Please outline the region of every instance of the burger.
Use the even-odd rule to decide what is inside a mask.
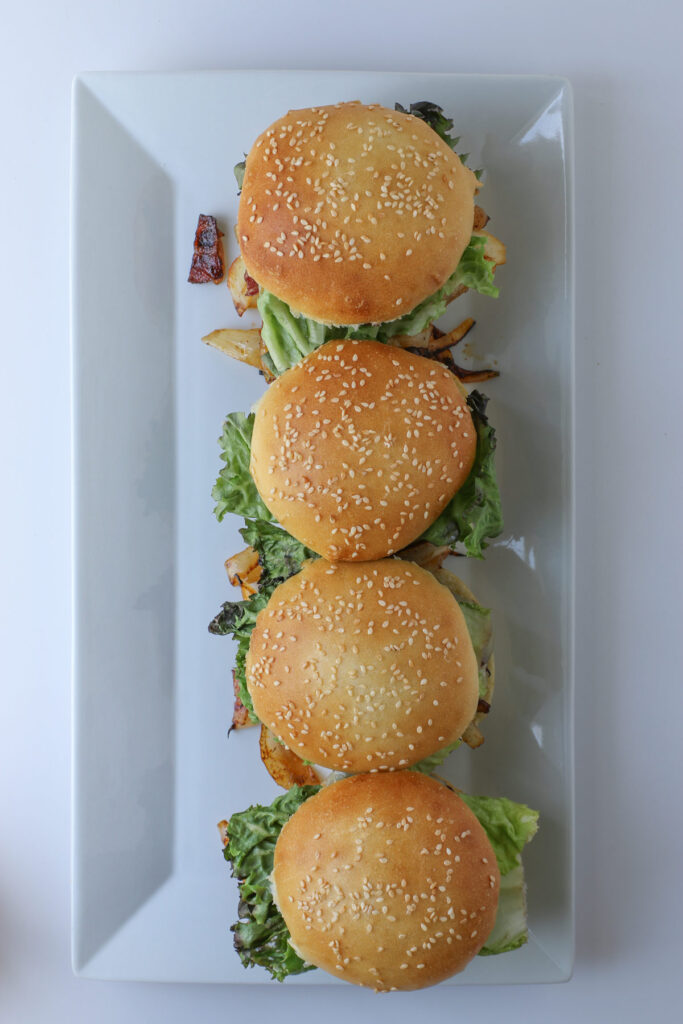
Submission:
[[[204,339],[257,366],[269,377],[278,376],[328,340],[342,338],[370,339],[437,350],[454,343],[438,344],[431,327],[450,301],[469,289],[495,297],[494,269],[505,261],[505,246],[485,230],[489,217],[475,203],[481,172],[466,167],[467,155],[455,152],[460,141],[449,133],[453,123],[436,104],[421,102],[392,110],[379,105],[350,102],[291,111],[268,127],[256,140],[244,161],[234,169],[241,189],[236,235],[240,251],[227,276],[238,314],[255,305],[262,317],[261,331],[219,331]]]
[[[381,991],[418,989],[436,984],[465,969],[475,956],[505,953],[522,946],[527,938],[525,887],[520,852],[537,831],[538,813],[504,798],[474,797],[459,793],[432,777],[411,770],[388,774],[359,774],[323,787],[295,787],[266,806],[254,806],[221,823],[225,855],[240,888],[239,920],[233,927],[235,948],[245,966],[262,966],[277,980],[320,967],[339,979]]]
[[[328,342],[272,384],[256,408],[251,450],[251,474],[269,511],[289,532],[330,561],[367,560],[391,555],[416,540],[446,507],[468,479],[476,456],[476,434],[466,398],[454,375],[444,366],[377,342]]]
[[[442,762],[462,739],[475,748],[484,740],[477,725],[490,709],[495,683],[491,616],[456,575],[440,566],[438,558],[427,558],[425,566],[399,558],[359,563],[331,563],[317,557],[275,525],[251,523],[242,532],[251,545],[234,560],[233,573],[243,572],[243,582],[258,576],[258,591],[243,602],[226,602],[209,627],[213,634],[234,636],[238,643],[235,673],[236,710],[232,725],[239,727],[259,723],[278,743],[262,743],[261,751],[267,768],[280,784],[320,778],[316,774],[282,775],[278,753],[287,750],[300,761],[343,772],[395,770],[417,764],[434,766]],[[430,545],[413,553],[424,560]],[[288,757],[290,770],[298,764]]]
[[[361,561],[386,557],[420,540],[480,558],[489,540],[502,530],[502,514],[494,462],[496,438],[486,414],[486,399],[476,390],[468,395],[454,374],[442,365],[421,356],[377,342],[329,341],[270,385],[251,414],[229,414],[220,440],[224,464],[213,490],[219,522],[228,511],[248,518],[278,522],[295,538],[330,561]]]
[[[458,741],[476,713],[479,697],[478,664],[463,612],[451,592],[420,566],[398,560],[364,563],[360,566],[316,560],[306,563],[300,572],[276,588],[256,620],[246,660],[247,686],[256,715],[284,744],[304,759],[342,772],[379,771],[409,766]]]

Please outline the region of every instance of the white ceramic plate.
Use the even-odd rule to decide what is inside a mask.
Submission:
[[[287,109],[356,98],[387,104],[433,99],[452,115],[474,164],[488,172],[481,200],[508,249],[508,265],[499,271],[500,299],[466,295],[448,310],[451,323],[471,313],[478,321],[470,343],[477,360],[496,359],[502,376],[484,387],[500,440],[498,466],[507,529],[482,563],[459,560],[458,571],[495,611],[497,690],[483,749],[457,751],[448,764],[448,776],[469,791],[512,797],[541,810],[541,830],[525,855],[531,936],[527,947],[508,955],[477,959],[454,984],[558,981],[569,977],[573,959],[572,766],[573,524],[572,475],[573,328],[572,314],[572,122],[569,84],[558,78],[326,72],[224,72],[174,75],[92,74],[77,79],[74,86],[72,307],[75,489],[73,969],[88,977],[219,982],[265,982],[266,972],[244,970],[231,946],[237,894],[221,851],[216,822],[253,802],[269,802],[278,792],[258,761],[256,729],[226,737],[232,706],[232,641],[207,635],[207,624],[230,591],[222,561],[241,546],[236,517],[217,524],[209,492],[219,467],[217,439],[225,412],[248,408],[263,390],[258,373],[199,343],[211,329],[238,324],[226,287],[186,284],[197,215],[210,212],[231,229],[238,205],[232,168],[263,128]],[[323,972],[312,972],[288,984],[335,984]],[[228,258],[236,253],[231,230],[225,239]]]

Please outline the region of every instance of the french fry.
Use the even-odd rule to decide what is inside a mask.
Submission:
[[[260,346],[261,342],[260,329],[218,329],[203,337],[202,341],[207,344],[242,362],[246,363],[261,370]]]
[[[419,333],[414,335],[397,335],[390,339],[390,344],[404,348],[429,349],[433,341],[434,331],[433,325],[429,325],[426,329]]]
[[[467,318],[459,325],[448,333],[439,332],[439,336],[434,338],[429,347],[431,351],[437,353],[453,347],[463,340],[475,324],[475,321],[471,318]]]
[[[472,384],[485,381],[499,377],[499,371],[491,369],[470,370],[456,364],[456,373],[460,380],[468,384]]]
[[[484,257],[494,263],[496,267],[506,263],[506,248],[505,244],[493,235],[484,230],[473,231],[473,234],[485,238]]]
[[[462,736],[463,741],[472,749],[476,749],[484,743],[484,739],[483,735],[473,721],[467,727]]]
[[[262,571],[257,551],[252,547],[248,547],[238,553],[228,558],[225,562],[225,566],[230,583],[234,586],[242,586],[246,583],[257,583]]]
[[[474,211],[473,233],[482,230],[491,219],[485,211],[481,207],[475,204]]]
[[[238,256],[229,267],[227,278],[227,282],[237,314],[241,317],[247,309],[256,308],[258,296],[258,287],[252,279],[248,277],[247,271],[242,257]]]
[[[284,789],[288,789],[295,785],[318,785],[322,780],[320,775],[312,765],[308,765],[297,755],[282,744],[266,726],[262,724],[259,743],[261,758],[267,770],[276,783]]]
[[[460,285],[449,295],[446,298],[446,303],[449,304],[462,295],[468,290],[466,286]]]

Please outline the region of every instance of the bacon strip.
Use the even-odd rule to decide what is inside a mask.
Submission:
[[[218,228],[216,220],[213,216],[200,214],[194,240],[194,251],[188,281],[192,283],[205,283],[212,282],[218,284],[223,280],[225,272],[222,238],[223,234]]]

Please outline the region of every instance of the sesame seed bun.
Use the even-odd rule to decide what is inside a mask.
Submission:
[[[264,503],[287,531],[330,561],[367,560],[385,557],[409,545],[434,521],[467,479],[476,453],[476,434],[463,389],[454,375],[440,363],[379,342],[332,341],[324,345],[271,384],[257,406],[251,446],[251,472]]]
[[[353,103],[291,111],[272,125],[257,139],[247,158],[238,216],[238,238],[248,273],[261,285],[289,304],[292,309],[325,324],[349,325],[390,321],[406,313],[444,284],[456,267],[473,231],[476,179],[446,143],[421,119],[382,107]]]
[[[478,819],[457,794],[430,777],[414,772],[399,772],[388,775],[358,775],[327,786],[303,803],[282,829],[274,852],[273,891],[295,948],[305,960],[346,981],[380,990],[415,989],[431,986],[463,970],[485,943],[495,924],[500,880],[495,854]]]
[[[307,562],[300,572],[277,587],[255,622],[246,662],[246,680],[257,716],[287,747],[305,759],[328,768],[347,772],[380,771],[407,767],[457,740],[472,720],[478,704],[478,665],[463,614],[454,596],[425,569],[399,559],[353,565],[346,563],[331,564],[321,559]]]

